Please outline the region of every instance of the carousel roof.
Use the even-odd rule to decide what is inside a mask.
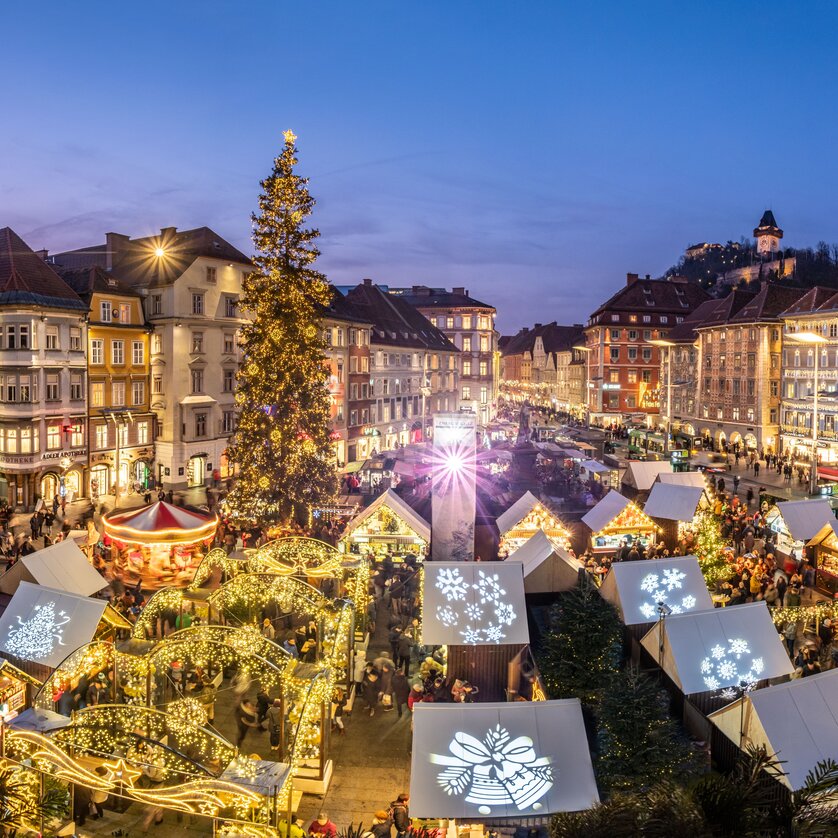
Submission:
[[[159,501],[148,506],[123,512],[111,513],[103,518],[104,530],[108,536],[119,541],[134,543],[193,543],[212,536],[218,524],[217,516],[200,513]]]

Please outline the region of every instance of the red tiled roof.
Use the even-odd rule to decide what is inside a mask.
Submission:
[[[708,299],[709,296],[698,284],[682,280],[638,278],[618,291],[593,313],[592,318],[602,313],[626,311],[650,313],[679,314],[686,314]]]

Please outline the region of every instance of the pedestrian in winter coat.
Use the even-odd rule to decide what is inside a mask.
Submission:
[[[403,633],[398,642],[398,656],[396,662],[397,667],[403,669],[405,674],[409,676],[413,646],[412,638]]]
[[[374,838],[391,838],[392,832],[392,822],[386,810],[379,810],[373,815],[372,826],[369,834]]]
[[[267,729],[269,733],[269,739],[272,750],[278,750],[280,745],[280,737],[282,726],[282,712],[280,699],[276,698],[268,709],[266,715]]]
[[[318,816],[310,825],[308,829],[309,835],[319,836],[322,838],[337,838],[337,828],[335,824],[329,820],[328,815],[324,812],[320,812]]]
[[[393,702],[397,709],[399,718],[401,718],[403,710],[403,706],[407,705],[411,691],[410,685],[402,669],[398,669],[394,674],[392,680],[391,688],[393,696]]]
[[[409,814],[409,794],[403,793],[398,796],[397,800],[391,803],[390,810],[393,821],[397,834],[396,838],[405,838],[411,826],[411,820]]]
[[[365,674],[362,684],[362,694],[369,710],[369,716],[374,716],[377,705],[380,690],[379,685],[379,679],[376,672],[369,672]]]

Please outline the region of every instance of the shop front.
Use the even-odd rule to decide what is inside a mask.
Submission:
[[[559,518],[536,497],[528,491],[499,516],[496,521],[500,538],[498,551],[504,556],[512,554],[539,532],[543,532],[553,543],[564,549],[568,549],[570,545],[569,531]]]
[[[766,523],[776,535],[776,552],[787,558],[801,559],[804,546],[821,531],[823,526],[835,520],[833,510],[826,500],[783,501],[770,508],[766,516]]]
[[[615,553],[624,546],[631,547],[642,545],[644,549],[654,544],[659,529],[652,519],[636,504],[616,491],[611,489],[582,519],[582,523],[590,530],[590,546],[595,553]]]
[[[816,585],[822,591],[833,597],[838,595],[838,522],[831,520],[822,527],[814,537],[807,542],[808,554],[813,557],[816,570]]]

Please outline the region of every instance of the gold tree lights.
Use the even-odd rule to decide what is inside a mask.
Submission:
[[[243,360],[238,373],[236,400],[239,411],[238,426],[228,456],[238,469],[238,478],[226,501],[227,512],[237,521],[266,523],[288,521],[295,514],[330,501],[336,489],[335,467],[329,435],[330,406],[322,315],[332,292],[324,276],[312,268],[319,252],[315,245],[320,231],[302,226],[312,213],[315,202],[307,190],[308,181],[293,172],[297,161],[296,137],[289,131],[284,133],[284,147],[269,177],[262,181],[258,214],[253,215],[255,254],[253,271],[244,278],[241,306],[253,319],[242,328]]]

